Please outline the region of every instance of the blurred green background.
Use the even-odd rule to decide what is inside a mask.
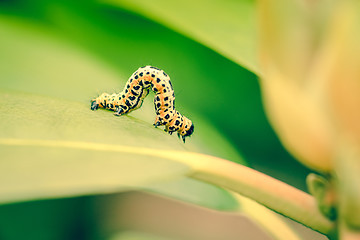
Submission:
[[[140,66],[153,65],[162,69],[170,75],[174,86],[177,108],[195,122],[195,134],[184,147],[175,137],[166,136],[167,143],[151,143],[151,137],[142,137],[143,132],[149,131],[150,136],[154,133],[157,140],[166,135],[159,131],[147,130],[154,117],[151,96],[146,101],[145,106],[121,122],[134,121],[145,127],[132,130],[131,125],[127,126],[129,145],[135,144],[201,152],[244,163],[258,170],[305,191],[305,180],[308,170],[297,162],[284,150],[269,124],[264,113],[258,81],[259,70],[256,61],[256,30],[255,1],[248,0],[238,1],[205,1],[177,3],[173,1],[98,1],[2,0],[0,4],[0,87],[3,98],[0,110],[6,114],[8,108],[16,108],[14,102],[23,106],[16,109],[26,112],[21,118],[31,117],[31,111],[41,112],[46,108],[54,108],[50,115],[58,109],[65,111],[69,105],[87,107],[91,98],[105,91],[112,92],[121,90],[128,77]],[[9,204],[0,206],[0,239],[22,239],[26,233],[26,239],[67,239],[96,239],[97,233],[96,213],[92,212],[97,201],[95,197],[81,197],[72,199],[60,199]],[[53,135],[47,134],[53,130],[32,130],[18,125],[8,130],[3,121],[1,138],[33,135],[50,139],[61,139],[62,134]],[[65,135],[72,140],[89,140],[102,143],[110,135],[112,143],[119,143],[116,134],[112,135],[111,129],[97,129],[92,134],[90,128],[79,131],[83,137]],[[108,112],[98,110],[99,122],[116,127],[118,121]],[[77,114],[87,117],[87,109],[77,111],[69,109],[69,116],[74,116],[72,126],[84,124],[83,120],[75,118]],[[43,97],[50,104],[32,109],[32,101],[41,103]],[[7,103],[7,94],[15,94],[20,100],[16,101],[14,97]]]

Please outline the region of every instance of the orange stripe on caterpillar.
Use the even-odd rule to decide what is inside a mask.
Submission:
[[[91,101],[91,110],[95,110],[99,108],[103,108],[115,111],[115,115],[119,116],[125,114],[129,113],[141,107],[145,98],[151,89],[155,94],[154,101],[155,111],[157,116],[154,125],[155,127],[163,125],[165,126],[165,131],[171,134],[176,131],[185,143],[185,137],[192,135],[194,128],[192,121],[184,116],[175,109],[175,96],[169,75],[162,70],[152,66],[146,66],[140,68],[133,73],[125,85],[124,89],[119,93],[107,94],[109,93],[104,93]]]

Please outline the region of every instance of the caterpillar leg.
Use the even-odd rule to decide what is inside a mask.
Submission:
[[[170,127],[167,125],[165,125],[165,127],[164,131],[168,133],[170,134],[168,135],[171,135],[176,131],[168,128]]]
[[[123,108],[119,106],[118,106],[115,111],[114,115],[116,116],[120,116],[124,114],[125,112]]]
[[[169,130],[168,125],[167,127],[166,122],[162,122],[161,120],[162,119],[158,117],[160,116],[157,116],[154,124],[153,124],[156,129],[158,126],[165,125],[165,127],[164,131],[169,133],[171,136],[173,132],[176,132],[172,130]]]
[[[99,105],[96,101],[95,99],[93,100],[91,100],[91,110],[93,110],[93,111],[98,109]]]
[[[182,139],[185,144],[185,136],[180,134],[179,131],[177,134],[179,139]]]
[[[98,97],[94,99],[91,100],[91,110],[96,110],[100,107],[101,108],[106,108],[106,104],[109,99],[109,95],[110,96],[108,93],[104,93],[102,94]]]
[[[159,118],[159,115],[157,115],[155,121],[156,122],[152,125],[156,128],[159,126],[164,125],[164,122],[163,124],[161,118]]]

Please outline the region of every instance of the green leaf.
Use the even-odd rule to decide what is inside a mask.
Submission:
[[[256,43],[257,45],[256,32],[256,22],[255,1],[251,0],[244,0],[240,1],[228,0],[224,1],[216,0],[208,1],[204,0],[194,1],[189,0],[181,1],[176,1],[156,0],[152,1],[140,0],[103,0],[102,2],[117,6],[135,12],[172,29],[208,47],[230,59],[240,65],[254,72],[259,74],[259,68],[257,60]]]
[[[140,64],[144,65],[145,60],[134,68],[129,69],[124,61],[111,60],[117,67],[113,68],[103,62],[101,57],[96,58],[81,48],[69,43],[66,38],[55,31],[41,25],[37,25],[3,16],[0,25],[0,34],[4,37],[0,38],[0,49],[2,53],[0,57],[0,68],[2,79],[0,87],[66,99],[89,104],[89,100],[105,91],[111,92],[119,91],[132,73]],[[245,164],[237,151],[208,120],[195,111],[191,116],[196,126],[196,132],[190,141],[196,142],[196,147],[187,144],[187,149],[214,155]],[[145,101],[142,108],[128,115],[152,124],[155,118],[151,94]],[[106,37],[106,33],[102,32],[95,28],[93,33],[104,41],[109,40],[108,45],[113,46],[112,51],[116,49],[124,54],[131,54],[123,51],[130,51],[125,47],[126,42],[120,42],[124,37],[111,41]],[[187,85],[187,82],[173,81],[174,87]],[[76,25],[81,29],[89,29],[80,23],[76,23],[74,18],[71,24]],[[184,92],[176,101],[181,102],[189,96]],[[197,104],[201,95],[196,98],[189,98],[191,103],[194,99]],[[85,31],[83,36],[91,34]],[[92,51],[97,51],[94,47],[90,47]],[[138,51],[137,46],[131,52]],[[178,105],[180,110],[185,108]],[[163,57],[159,52],[159,58]]]
[[[77,46],[76,51],[87,50],[96,61],[104,65],[119,76],[116,83],[108,83],[106,78],[94,76],[97,80],[92,87],[98,92],[83,96],[80,89],[78,96],[66,92],[76,89],[60,90],[66,98],[74,96],[83,101],[104,91],[110,92],[119,91],[131,73],[141,66],[148,64],[156,66],[166,71],[170,76],[175,90],[177,107],[181,112],[192,119],[195,124],[195,134],[191,139],[205,153],[238,162],[243,162],[238,154],[243,152],[247,158],[257,161],[261,160],[266,169],[272,168],[273,161],[268,161],[269,156],[275,159],[282,159],[279,165],[287,169],[289,161],[266,119],[262,105],[260,92],[256,76],[245,69],[203,46],[158,24],[116,8],[92,3],[88,5],[72,1],[67,3],[49,1],[52,3],[44,4],[42,15],[47,16],[52,27],[65,35],[60,36]],[[141,110],[135,112],[130,115],[150,122],[154,121],[152,100],[149,96]],[[223,141],[224,138],[210,132],[205,129],[214,129],[214,125],[222,135],[227,137],[227,141]],[[235,143],[236,148],[229,146],[229,142]],[[81,76],[86,71],[80,71]],[[198,149],[189,149],[194,152]],[[17,39],[22,39],[21,34]],[[302,181],[296,182],[302,184]]]
[[[118,144],[124,146],[146,147],[153,148],[155,152],[161,145],[163,149],[184,149],[183,145],[176,139],[166,135],[160,129],[155,129],[148,124],[137,122],[128,117],[116,118],[102,110],[97,113],[90,111],[87,105],[44,97],[25,94],[17,94],[6,92],[0,92],[1,98],[1,110],[0,145],[2,157],[1,166],[1,187],[0,198],[1,202],[49,197],[57,197],[70,196],[93,193],[118,191],[122,187],[130,187],[146,185],[154,181],[183,175],[188,171],[186,166],[154,157],[139,155],[122,151],[115,152],[102,151],[101,147],[110,144]]]
[[[108,111],[90,111],[88,101],[106,88],[113,89],[119,85],[117,78],[124,83],[129,74],[127,68],[120,65],[115,71],[100,60],[69,44],[66,38],[57,32],[21,21],[4,18],[0,25],[0,49],[2,53],[0,57],[1,88],[0,143],[2,160],[0,170],[1,181],[0,199],[3,203],[36,199],[116,192],[134,188],[150,189],[209,207],[231,210],[238,207],[238,201],[226,191],[204,184],[197,184],[204,190],[201,194],[202,199],[190,199],[194,190],[187,192],[180,185],[174,184],[183,195],[176,191],[171,192],[171,182],[175,183],[179,179],[195,188],[196,184],[182,177],[189,174],[196,164],[203,164],[205,158],[189,152],[187,150],[225,155],[234,160],[241,160],[237,152],[214,128],[199,117],[197,122],[199,127],[194,137],[185,145],[178,141],[176,137],[169,136],[159,129],[155,129],[151,126],[154,116],[151,99],[146,102],[141,110],[127,116],[116,118]],[[208,138],[205,146],[202,139],[215,136],[213,141],[218,148],[212,148]],[[201,130],[201,126],[207,126],[206,134]]]
[[[112,89],[118,85],[119,78],[124,82],[127,77],[123,77],[92,56],[72,46],[56,32],[40,26],[9,18],[2,17],[0,46],[2,53],[0,57],[1,87],[17,91],[1,90],[1,103],[0,129],[2,164],[3,189],[0,201],[7,202],[32,199],[112,192],[139,186],[150,188],[152,183],[177,178],[186,174],[188,167],[177,163],[172,163],[156,157],[143,156],[133,153],[98,152],[90,148],[83,149],[81,147],[96,144],[129,146],[142,148],[146,147],[154,151],[169,150],[192,151],[225,153],[234,160],[242,161],[231,145],[208,123],[200,118],[197,122],[204,130],[198,129],[195,137],[189,140],[185,145],[174,136],[170,136],[161,130],[151,127],[155,117],[151,98],[147,99],[142,109],[126,116],[116,117],[109,111],[101,110],[94,112],[90,111],[89,104],[90,99],[100,93],[98,88]],[[216,208],[219,204],[219,200],[231,202],[232,197],[215,187],[209,185],[204,187],[207,196],[202,203],[207,206]],[[216,142],[216,147],[212,149],[208,145],[200,144],[205,137],[207,142]],[[192,195],[188,193],[188,201],[192,201]],[[182,199],[186,200],[186,194],[182,193]],[[173,190],[171,194],[185,189]],[[161,193],[168,194],[164,187]],[[89,163],[92,167],[86,170]],[[119,158],[121,162],[114,160]]]

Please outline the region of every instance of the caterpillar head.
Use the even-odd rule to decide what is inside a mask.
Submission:
[[[194,125],[191,120],[185,117],[184,118],[184,126],[178,134],[179,138],[181,136],[183,141],[184,141],[185,144],[185,137],[191,136],[193,134],[194,130]]]
[[[190,126],[188,129],[185,129],[185,133],[184,137],[191,136],[193,134],[194,130],[194,125],[192,122]]]

